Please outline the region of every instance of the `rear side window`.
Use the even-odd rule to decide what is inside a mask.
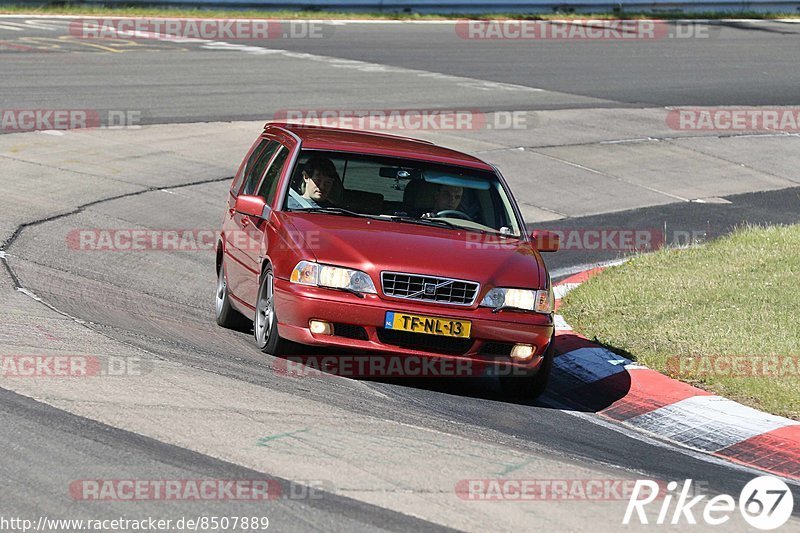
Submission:
[[[243,181],[243,177],[247,174],[254,164],[258,157],[261,151],[266,145],[268,141],[262,140],[259,142],[254,144],[248,153],[247,158],[243,165],[241,165],[236,175],[232,184],[231,189],[237,193],[241,188]]]
[[[260,151],[253,164],[249,166],[245,174],[245,183],[241,194],[248,195],[252,195],[267,166],[275,153],[281,146],[277,141],[269,141],[265,139],[261,144],[265,146]]]
[[[258,196],[262,196],[266,199],[268,204],[271,204],[275,196],[278,183],[283,169],[285,165],[290,152],[289,150],[281,145],[278,152],[266,173],[258,191]]]

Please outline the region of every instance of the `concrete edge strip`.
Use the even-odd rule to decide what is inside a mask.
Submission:
[[[553,366],[560,372],[552,374],[577,407],[590,410],[603,417],[685,447],[791,479],[800,481],[800,422],[763,412],[692,386],[640,365],[603,347],[575,332],[560,314],[556,314],[556,358]],[[595,267],[572,275],[554,285],[557,306],[566,294],[607,267]]]

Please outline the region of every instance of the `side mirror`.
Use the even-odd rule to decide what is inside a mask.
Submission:
[[[545,230],[534,230],[531,235],[535,248],[541,252],[555,252],[559,250],[560,240],[559,234]]]
[[[241,195],[237,197],[234,208],[236,212],[255,217],[264,218],[268,215],[268,207],[264,198],[259,196],[245,195]]]

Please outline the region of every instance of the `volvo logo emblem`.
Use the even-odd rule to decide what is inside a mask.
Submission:
[[[425,295],[434,295],[436,291],[436,285],[431,283],[426,283],[424,286],[424,291]]]

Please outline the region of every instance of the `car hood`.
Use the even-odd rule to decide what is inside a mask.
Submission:
[[[304,241],[307,253],[321,263],[334,264],[362,270],[371,274],[377,283],[380,278],[380,272],[386,270],[439,276],[476,281],[485,287],[502,286],[525,288],[543,288],[546,283],[546,271],[540,255],[526,241],[469,231],[426,226],[415,224],[326,214],[293,212],[284,214],[286,221]]]

